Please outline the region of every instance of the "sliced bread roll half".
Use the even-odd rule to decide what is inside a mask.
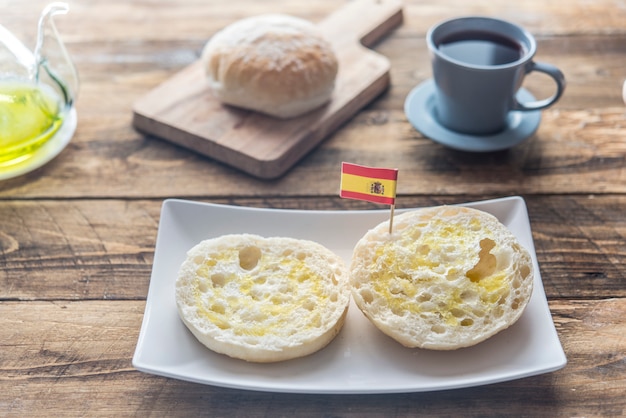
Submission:
[[[240,235],[227,235],[203,241],[190,250],[180,269],[176,284],[176,300],[180,317],[196,338],[209,349],[232,357],[254,362],[276,362],[304,356],[316,352],[333,340],[343,326],[350,298],[348,270],[341,258],[320,244],[311,241],[280,237],[266,238],[256,235],[244,234]]]
[[[439,350],[450,350],[474,345],[509,327],[519,319],[531,296],[533,285],[533,265],[529,252],[521,246],[517,239],[497,218],[485,212],[465,207],[443,206],[406,212],[395,217],[392,234],[389,234],[389,224],[385,222],[368,231],[355,247],[351,267],[352,294],[357,305],[372,323],[383,332],[405,346]]]

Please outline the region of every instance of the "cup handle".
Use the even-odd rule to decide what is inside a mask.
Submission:
[[[542,72],[552,77],[556,84],[557,89],[553,96],[545,99],[527,103],[521,103],[515,99],[513,110],[530,111],[544,109],[550,106],[559,100],[564,91],[566,84],[565,78],[562,72],[556,67],[550,64],[531,61],[529,67],[526,72],[527,74],[534,71]]]

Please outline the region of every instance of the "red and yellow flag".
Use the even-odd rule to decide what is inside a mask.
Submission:
[[[391,205],[395,204],[397,177],[398,173],[397,169],[367,167],[344,162],[342,162],[340,197],[354,199],[363,200]]]

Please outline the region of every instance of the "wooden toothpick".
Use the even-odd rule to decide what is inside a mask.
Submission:
[[[392,204],[390,207],[390,215],[389,228],[389,232],[390,236],[392,234],[393,224],[394,212],[395,208],[395,204]]]

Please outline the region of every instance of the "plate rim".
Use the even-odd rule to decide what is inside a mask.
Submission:
[[[567,359],[554,324],[538,267],[534,243],[531,236],[530,248],[527,248],[532,256],[537,275],[534,292],[539,292],[541,314],[549,316],[551,323],[550,332],[554,343],[558,345],[557,359],[543,367],[520,373],[495,373],[490,377],[478,381],[473,377],[463,379],[462,376],[454,376],[452,385],[446,381],[427,386],[388,385],[384,388],[340,388],[326,389],[314,384],[304,386],[290,387],[283,381],[262,384],[251,382],[242,385],[241,379],[233,380],[202,378],[171,372],[167,367],[144,360],[144,340],[148,331],[150,316],[156,294],[155,270],[153,265],[144,314],[136,347],[132,360],[133,367],[142,372],[201,384],[234,389],[281,393],[330,394],[371,394],[423,392],[455,389],[480,386],[523,378],[535,375],[553,372],[562,368],[567,364]],[[327,210],[276,209],[236,206],[172,198],[163,201],[161,215],[155,248],[155,263],[160,252],[159,247],[165,245],[159,238],[163,232],[162,226],[170,212],[178,206],[197,206],[237,212],[253,212],[290,213],[296,215],[323,215],[327,216],[338,215],[345,216],[357,213],[361,214],[388,213],[388,210],[371,209],[365,210]],[[525,226],[530,230],[530,222],[524,199],[518,195],[499,198],[460,203],[456,205],[476,207],[497,204],[509,205],[508,210],[523,210],[525,218],[529,223]],[[397,212],[412,210],[417,208],[400,208]]]

